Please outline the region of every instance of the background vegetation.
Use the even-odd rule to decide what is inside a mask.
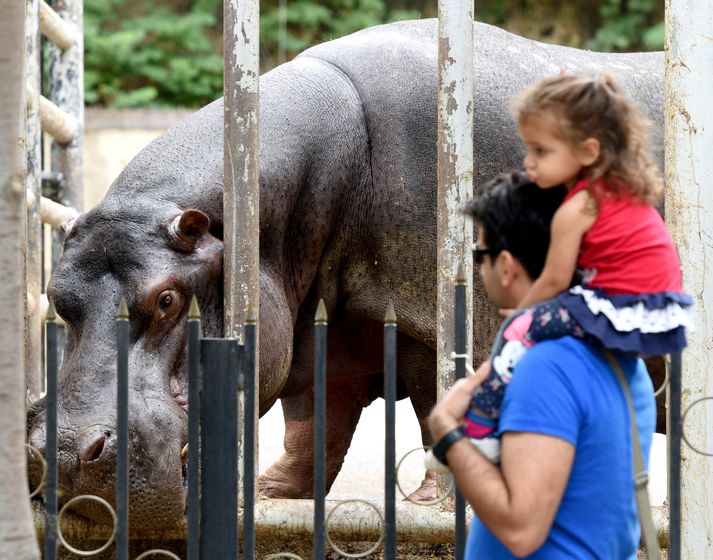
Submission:
[[[222,0],[85,0],[85,97],[87,104],[118,107],[161,106],[202,106],[222,95]],[[521,35],[544,41],[603,51],[656,50],[663,46],[663,0],[490,0],[477,0],[476,19],[502,27]],[[291,58],[309,46],[338,37],[368,26],[398,20],[437,16],[437,1],[431,0],[262,0],[261,4],[261,65],[263,71]]]

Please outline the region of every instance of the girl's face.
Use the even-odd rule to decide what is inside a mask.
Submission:
[[[530,180],[537,184],[541,188],[549,188],[563,184],[569,188],[573,187],[584,165],[591,163],[588,158],[583,157],[581,150],[561,138],[555,116],[551,113],[547,112],[528,116],[519,125],[519,131],[527,150],[524,162],[524,166]]]

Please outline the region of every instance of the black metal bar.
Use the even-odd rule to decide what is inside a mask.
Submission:
[[[204,338],[200,345],[202,377],[202,388],[200,396],[201,422],[200,468],[201,486],[200,535],[200,558],[214,560],[235,560],[238,556],[238,501],[237,497],[238,483],[237,450],[238,432],[237,427],[238,345],[235,339],[216,339]]]
[[[58,509],[57,500],[57,383],[58,361],[58,328],[54,306],[50,299],[50,308],[47,316],[46,331],[47,354],[46,358],[47,370],[46,374],[47,382],[46,407],[46,444],[45,457],[47,464],[47,473],[44,491],[45,505],[45,527],[44,560],[56,560],[57,554],[57,513]]]
[[[456,380],[465,377],[466,367],[466,359],[465,355],[467,350],[466,331],[466,291],[467,287],[464,269],[461,264],[458,271],[455,287],[455,374]],[[465,509],[465,501],[460,491],[456,489],[455,496],[455,560],[460,560],[464,559],[466,536]]]
[[[396,317],[393,305],[389,303],[385,317],[384,332],[384,389],[385,411],[385,457],[384,461],[385,475],[384,504],[384,529],[385,533],[384,548],[384,560],[396,560],[396,524],[395,491],[396,482],[395,463],[396,458],[395,447],[395,409],[397,378],[397,332]]]
[[[197,299],[193,296],[187,324],[188,352],[188,455],[187,470],[187,560],[199,560],[200,516],[200,495],[199,464],[200,434],[200,386],[201,382],[200,365],[200,335],[201,329],[200,314]]]
[[[326,310],[323,300],[320,300],[314,323],[314,462],[313,470],[314,488],[314,517],[313,558],[320,559],[325,557],[326,529],[325,524],[326,472],[326,381],[327,343],[327,317]]]
[[[245,399],[244,432],[244,439],[243,496],[244,502],[242,551],[244,560],[254,560],[255,554],[254,502],[255,498],[255,424],[256,388],[255,384],[256,346],[257,325],[254,311],[251,307],[247,313],[244,327],[243,378]]]
[[[59,192],[65,187],[65,179],[64,174],[60,171],[41,171],[41,195],[57,202],[59,201]]]
[[[126,301],[122,298],[119,308],[117,323],[117,460],[116,493],[117,530],[116,535],[116,560],[128,560],[128,474],[129,470],[128,459],[128,357],[129,315]]]
[[[668,482],[669,522],[668,560],[681,560],[681,533],[680,529],[681,513],[681,434],[682,430],[681,419],[681,353],[671,354],[669,389],[668,387],[668,412],[669,416],[667,428],[669,449],[668,450],[669,463]]]

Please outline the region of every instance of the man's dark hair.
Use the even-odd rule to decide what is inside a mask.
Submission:
[[[543,270],[550,239],[550,226],[552,218],[567,192],[564,186],[544,189],[529,181],[524,171],[514,171],[499,176],[487,183],[481,195],[468,202],[464,210],[468,214],[472,216],[483,230],[483,239],[488,247],[507,250],[520,261],[532,279],[536,279]]]

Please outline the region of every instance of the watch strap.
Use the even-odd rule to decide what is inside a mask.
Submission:
[[[446,454],[453,444],[462,439],[467,437],[462,426],[458,426],[444,435],[432,448],[433,455],[442,463],[447,466]]]

